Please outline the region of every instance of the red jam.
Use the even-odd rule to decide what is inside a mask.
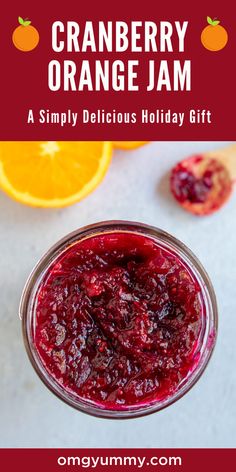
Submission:
[[[232,191],[232,184],[228,170],[219,161],[202,156],[193,156],[178,163],[171,172],[171,191],[176,199],[186,210],[199,215],[209,214],[217,210],[225,203]]]
[[[199,284],[188,267],[174,254],[161,246],[151,238],[138,234],[121,232],[115,232],[90,237],[74,244],[53,262],[39,287],[36,299],[36,326],[34,342],[39,355],[48,373],[67,391],[79,397],[111,409],[121,409],[132,405],[145,404],[165,398],[173,394],[196,365],[199,357],[199,347],[204,320],[204,306]]]

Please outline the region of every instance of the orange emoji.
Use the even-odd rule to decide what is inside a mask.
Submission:
[[[226,45],[228,41],[228,35],[226,29],[220,25],[219,26],[220,21],[215,19],[213,21],[208,15],[207,19],[208,25],[203,30],[201,34],[201,41],[204,47],[209,50],[212,51],[218,51],[224,48]]]
[[[39,42],[39,34],[36,28],[31,25],[31,21],[27,20],[23,20],[23,18],[19,17],[18,16],[18,20],[20,25],[14,31],[12,36],[12,40],[15,47],[21,51],[27,52],[32,50],[35,49]]]

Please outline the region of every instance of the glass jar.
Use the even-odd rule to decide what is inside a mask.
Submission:
[[[210,280],[205,270],[194,254],[181,242],[169,234],[157,228],[139,223],[124,221],[107,221],[90,225],[79,229],[69,234],[53,246],[41,259],[31,273],[23,291],[20,306],[20,316],[22,322],[24,342],[30,360],[37,373],[46,386],[63,401],[76,409],[95,416],[115,419],[132,418],[156,412],[170,405],[187,393],[200,377],[205,369],[211,356],[215,344],[217,331],[217,306],[215,294]],[[199,284],[202,298],[204,302],[204,324],[201,334],[201,341],[198,346],[197,361],[194,367],[180,384],[175,392],[165,398],[150,403],[128,406],[122,409],[110,409],[100,404],[96,404],[84,398],[79,397],[59,384],[46,368],[36,348],[34,340],[36,321],[36,314],[35,309],[38,290],[43,279],[48,271],[51,264],[69,248],[85,239],[100,235],[109,234],[119,232],[144,236],[153,240],[161,247],[178,257],[193,275]]]

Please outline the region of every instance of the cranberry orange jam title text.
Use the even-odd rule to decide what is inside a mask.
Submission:
[[[142,86],[148,91],[191,91],[191,60],[185,60],[171,59],[170,53],[183,53],[185,49],[185,39],[188,26],[188,21],[170,23],[166,21],[161,21],[157,23],[150,21],[133,21],[129,23],[122,21],[94,22],[88,21],[81,25],[74,21],[63,22],[57,21],[52,24],[52,48],[55,53],[63,53],[63,60],[55,59],[51,60],[48,66],[48,85],[50,90],[55,92],[60,90],[67,91],[138,91]],[[159,53],[168,53],[168,60],[160,60]],[[155,58],[146,60],[142,53],[146,53]],[[65,59],[65,53],[68,53],[68,58]],[[88,54],[86,60],[84,54]]]

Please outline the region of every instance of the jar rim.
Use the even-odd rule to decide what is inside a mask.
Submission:
[[[120,220],[109,220],[88,225],[71,232],[54,244],[40,259],[30,274],[23,290],[20,302],[19,315],[22,322],[22,328],[24,343],[30,362],[43,383],[58,397],[66,403],[78,410],[98,417],[116,419],[134,418],[147,415],[161,410],[174,403],[189,391],[199,379],[204,371],[210,359],[215,345],[218,326],[218,311],[215,293],[209,277],[201,263],[191,250],[182,242],[167,232],[153,226],[137,222]],[[148,405],[137,404],[133,406],[117,410],[109,409],[103,406],[69,393],[51,376],[44,366],[33,341],[32,328],[33,305],[37,294],[37,290],[45,274],[52,263],[56,258],[79,241],[104,233],[113,233],[116,232],[137,233],[153,239],[178,255],[198,280],[203,295],[206,308],[206,317],[207,321],[202,348],[201,360],[185,380],[183,385],[178,388],[174,393],[163,400],[158,400]]]

